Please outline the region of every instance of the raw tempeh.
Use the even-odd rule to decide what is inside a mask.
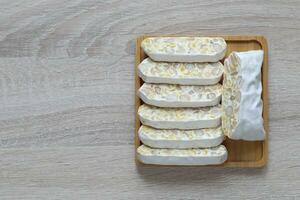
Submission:
[[[142,78],[144,82],[151,83],[165,83],[169,84],[192,85],[211,85],[215,84],[219,82],[222,76],[223,72],[223,66],[221,62],[207,63],[182,63],[156,62],[150,59],[151,58],[146,58],[139,64],[138,69],[138,75]]]
[[[195,108],[163,108],[152,106],[146,105],[148,104],[144,104],[139,107],[138,112],[139,117],[141,122],[146,125],[156,128],[167,129],[190,129],[209,128],[216,127],[220,125],[221,121],[221,106],[219,105],[211,107]]]
[[[142,125],[138,131],[140,140],[146,145],[155,148],[173,148],[177,149],[192,148],[203,148],[214,147],[219,145],[223,142],[224,138],[221,127],[216,128],[202,129],[188,130],[168,129],[170,130],[162,129],[156,129],[148,126]]]
[[[152,59],[156,61],[179,62],[216,62],[222,59],[226,53],[226,49],[227,45],[224,39],[220,37],[159,37],[150,37],[142,40],[141,46],[148,56]]]
[[[214,106],[220,103],[222,90],[222,85],[218,84],[210,86],[185,86],[165,84],[156,84],[144,83],[139,90],[138,94],[141,99],[147,104],[156,106],[161,107],[197,107]]]
[[[222,127],[225,135],[232,139],[239,139],[252,141],[257,140],[265,140],[265,133],[263,125],[262,110],[262,104],[261,95],[262,91],[261,76],[261,68],[263,60],[263,51],[259,50],[258,51],[238,52],[233,52],[225,61],[225,68],[223,84],[222,109],[223,109],[222,123]]]
[[[143,145],[137,148],[137,158],[143,163],[147,164],[168,165],[215,165],[224,163],[227,159],[228,154],[225,146],[221,145],[216,147],[203,149],[198,149],[200,148],[194,149],[157,149],[148,147],[148,146]]]

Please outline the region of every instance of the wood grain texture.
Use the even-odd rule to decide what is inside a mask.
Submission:
[[[300,58],[299,54],[300,42],[300,1],[263,1],[259,0],[245,1],[206,0],[168,1],[115,1],[80,0],[66,1],[0,0],[0,174],[0,191],[1,199],[141,199],[233,199],[300,199],[300,158],[299,149],[300,116],[298,107],[300,106]],[[269,159],[267,167],[262,169],[151,168],[136,169],[134,161],[134,67],[135,40],[139,35],[148,34],[196,34],[194,33],[227,35],[236,34],[263,35],[268,39],[269,51]]]

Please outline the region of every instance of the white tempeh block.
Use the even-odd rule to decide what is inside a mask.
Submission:
[[[156,106],[161,107],[199,107],[214,106],[220,103],[222,91],[222,85],[218,84],[210,86],[185,86],[165,84],[156,84],[144,83],[138,92],[139,97],[147,104]]]
[[[168,165],[184,165],[188,166],[189,165],[215,165],[224,163],[227,159],[228,154],[225,146],[221,145],[216,147],[203,149],[159,149],[151,148],[144,145],[137,148],[137,158],[143,163],[147,164]]]
[[[152,106],[146,105],[148,104],[144,104],[139,107],[138,112],[139,117],[142,124],[150,126],[155,128],[168,129],[191,129],[210,128],[219,126],[221,122],[221,106],[219,105],[213,107],[193,108],[163,108]]]
[[[188,130],[168,129],[156,129],[148,126],[142,125],[138,131],[140,140],[146,145],[155,148],[173,148],[177,149],[196,148],[203,148],[214,147],[219,145],[223,142],[224,138],[221,127],[216,128],[202,129]]]
[[[169,84],[192,85],[210,85],[217,84],[220,80],[222,76],[223,72],[223,66],[221,62],[207,63],[180,63],[172,62],[174,63],[166,62],[156,62],[150,59],[151,58],[146,58],[139,64],[138,69],[138,73],[145,83],[165,83]]]
[[[264,131],[262,114],[263,106],[261,98],[262,89],[261,78],[261,68],[263,60],[263,51],[259,50],[260,51],[237,52],[233,52],[225,61],[225,69],[223,83],[222,110],[223,108],[222,123],[222,127],[225,135],[232,139],[239,139],[252,141],[257,140],[265,140],[265,131]]]
[[[226,53],[226,49],[227,45],[224,39],[219,37],[158,37],[151,37],[143,40],[141,46],[148,56],[152,59],[156,61],[179,62],[216,62],[222,59]]]

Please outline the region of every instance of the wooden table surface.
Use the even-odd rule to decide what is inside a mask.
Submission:
[[[300,199],[300,110],[300,53],[300,1],[224,1],[190,1],[135,1],[58,0],[46,1],[0,0],[0,199],[243,199]],[[269,45],[269,69],[270,125],[269,165],[263,169],[222,168],[136,168],[134,161],[134,67],[135,39],[141,34],[185,34],[261,34],[267,38]]]

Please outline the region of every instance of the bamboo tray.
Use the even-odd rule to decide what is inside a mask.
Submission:
[[[227,50],[225,58],[233,51],[240,51],[257,50],[261,49],[264,50],[264,59],[262,69],[262,88],[263,112],[264,128],[266,132],[266,139],[263,141],[252,141],[232,140],[227,137],[223,143],[226,147],[228,151],[228,160],[224,164],[220,165],[214,165],[221,167],[261,167],[266,165],[268,156],[268,50],[267,43],[266,39],[262,36],[254,36],[251,35],[247,36],[220,36],[226,40],[227,46]],[[137,67],[147,56],[143,51],[141,47],[142,40],[151,36],[142,36],[137,39],[136,44],[135,71],[135,152],[138,147],[142,144],[138,136],[138,130],[141,125],[137,113],[139,106],[143,104],[142,100],[137,96],[137,92],[143,83],[143,80],[138,77],[137,72]],[[142,165],[149,166],[138,161],[135,155],[137,165]],[[150,165],[153,166],[162,166],[160,165]],[[180,36],[186,36],[185,34]],[[223,63],[224,60],[220,61]]]

